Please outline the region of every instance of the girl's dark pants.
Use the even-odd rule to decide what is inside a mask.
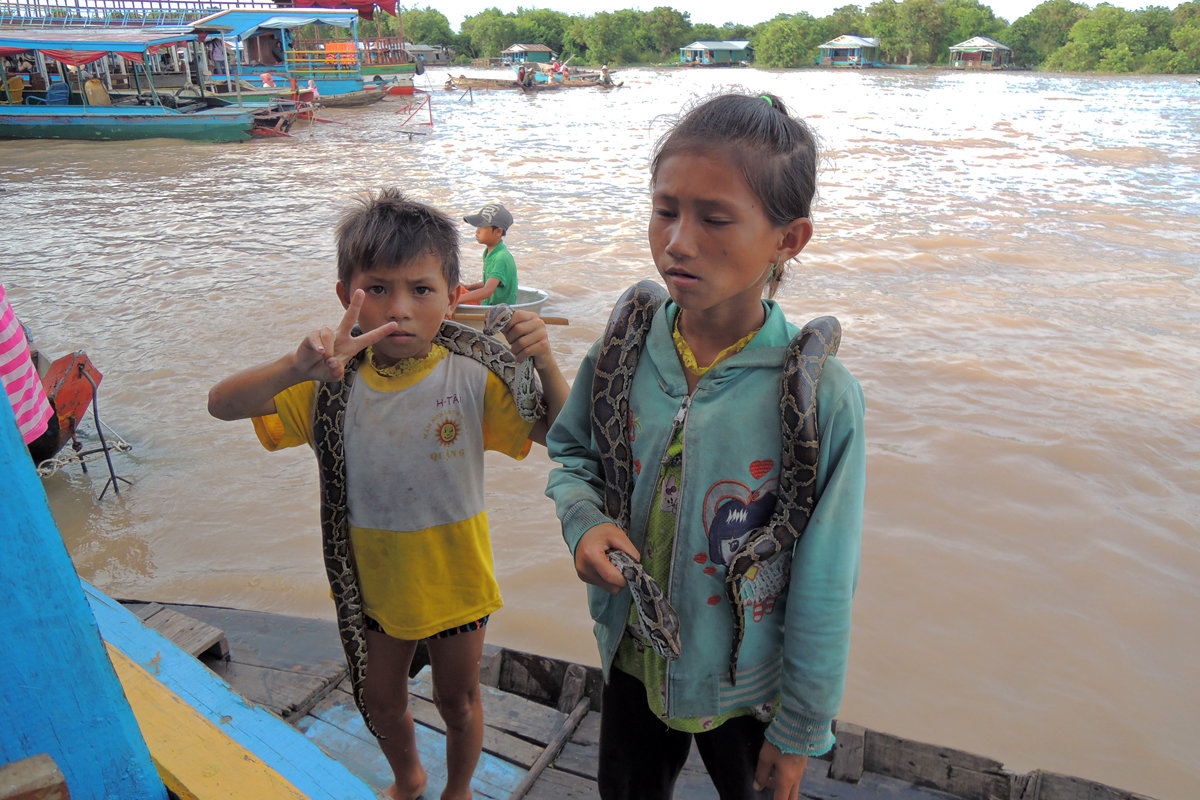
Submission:
[[[750,716],[736,717],[707,732],[692,734],[668,728],[648,707],[645,688],[639,680],[613,667],[603,691],[599,750],[598,787],[602,800],[671,800],[674,785],[687,759],[693,739],[721,800],[756,800],[770,797],[769,792],[756,792],[753,787],[754,776],[767,725]]]

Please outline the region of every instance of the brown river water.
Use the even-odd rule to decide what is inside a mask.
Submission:
[[[349,198],[364,188],[395,184],[461,218],[492,198],[504,201],[517,218],[508,239],[525,283],[551,292],[546,311],[571,320],[550,330],[569,379],[623,287],[654,274],[646,241],[648,149],[683,103],[732,82],[777,93],[815,126],[826,148],[813,240],[779,298],[794,320],[834,313],[845,327],[840,356],[863,383],[868,403],[869,467],[862,566],[843,718],[891,733],[993,756],[1015,771],[1041,768],[1088,777],[1166,799],[1200,797],[1200,217],[1200,89],[1191,78],[1128,78],[926,71],[802,72],[626,70],[622,89],[539,94],[444,92],[444,73],[419,78],[432,93],[434,127],[410,138],[392,100],[366,109],[325,111],[337,123],[298,130],[294,139],[241,144],[0,142],[0,279],[43,353],[86,350],[102,372],[100,415],[135,448],[114,463],[134,485],[97,501],[106,473],[102,463],[45,479],[49,503],[80,574],[116,597],[225,605],[332,618],[320,557],[315,466],[307,449],[269,455],[258,446],[248,422],[222,424],[206,415],[206,393],[216,379],[292,349],[309,329],[337,321],[332,225]],[[491,459],[488,495],[498,575],[507,602],[488,629],[494,643],[596,664],[585,600],[543,489],[549,461],[537,450],[525,462]],[[479,270],[479,251],[463,224],[466,273]]]

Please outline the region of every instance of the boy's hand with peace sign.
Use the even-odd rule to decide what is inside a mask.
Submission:
[[[395,322],[389,322],[359,336],[353,336],[353,330],[358,321],[365,295],[361,289],[354,293],[336,330],[326,327],[308,333],[295,352],[273,361],[244,370],[216,384],[209,392],[208,410],[215,418],[227,420],[264,416],[276,413],[274,398],[281,391],[299,383],[310,380],[329,382],[341,380],[349,360],[363,350],[392,333],[397,327]]]
[[[381,340],[396,330],[398,323],[391,321],[359,336],[353,336],[353,331],[358,322],[365,295],[361,288],[354,292],[342,318],[336,329],[325,327],[309,333],[294,353],[295,369],[303,375],[302,380],[316,380],[326,382],[339,381],[343,377],[345,366],[359,352]]]

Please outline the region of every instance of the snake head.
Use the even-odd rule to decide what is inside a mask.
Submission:
[[[678,618],[674,618],[673,636],[668,636],[660,629],[643,626],[651,641],[651,646],[658,655],[668,662],[678,659],[681,654],[681,647],[678,633],[679,629]]]
[[[488,307],[483,330],[487,335],[495,336],[503,330],[509,323],[513,314],[513,310],[508,304],[497,304]]]

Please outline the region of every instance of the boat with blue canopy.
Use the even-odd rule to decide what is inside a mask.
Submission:
[[[38,73],[40,88],[25,79],[10,80],[0,59],[0,139],[56,139],[123,140],[161,137],[216,142],[249,140],[259,108],[234,106],[217,100],[191,97],[156,88],[150,61],[173,49],[185,49],[199,38],[195,33],[162,31],[144,28],[63,28],[0,31],[0,56],[35,60],[42,66],[49,60],[64,65],[59,76]],[[116,68],[127,79],[130,91],[119,93],[112,90],[111,73]]]
[[[301,8],[279,8],[265,9],[235,8],[222,10],[196,20],[189,26],[206,44],[207,63],[214,87],[219,90],[224,84],[231,93],[239,81],[256,84],[295,86],[315,89],[322,103],[328,105],[364,104],[383,96],[397,79],[364,80],[357,29],[358,11],[351,9]],[[301,28],[309,30],[333,29],[345,35],[335,48],[333,40],[321,40],[321,45],[313,49],[299,49],[295,34]],[[361,97],[362,103],[348,102]],[[411,85],[411,75],[405,78]]]

